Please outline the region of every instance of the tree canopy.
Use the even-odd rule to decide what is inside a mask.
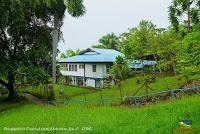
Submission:
[[[179,25],[180,23],[179,18],[185,15],[184,14],[188,15],[187,16],[187,19],[183,22],[188,26],[186,26],[189,32],[190,31],[192,30],[192,25],[197,24],[200,22],[199,9],[200,11],[200,1],[198,0],[173,0],[172,3],[172,4],[169,8],[169,18],[172,25],[175,29],[177,32],[179,29]]]
[[[16,76],[20,70],[27,70],[28,72],[32,69],[27,68],[38,68],[46,70],[48,74],[51,68],[51,64],[50,60],[52,55],[51,34],[52,30],[51,26],[52,22],[52,16],[57,8],[57,12],[59,12],[60,16],[64,16],[65,7],[64,3],[59,2],[55,5],[53,7],[49,8],[46,2],[44,1],[38,5],[34,1],[20,0],[16,1],[10,0],[2,0],[0,3],[0,49],[0,65],[1,75],[0,84],[6,87],[9,91],[9,98],[15,98],[16,94],[15,93],[14,87]],[[26,71],[22,73],[27,73]]]

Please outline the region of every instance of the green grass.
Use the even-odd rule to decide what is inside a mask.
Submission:
[[[155,91],[159,91],[163,90],[174,89],[179,88],[180,84],[181,81],[178,81],[177,77],[172,76],[168,76],[164,78],[162,77],[158,77],[156,78],[156,82],[150,84],[149,86]],[[141,84],[137,84],[137,80],[139,80],[143,77],[133,77],[126,80],[122,83],[122,92],[123,96],[131,96],[142,86],[142,82]],[[100,92],[94,92],[96,93],[87,94],[89,95],[84,96],[82,95],[73,97],[72,100],[85,100],[85,96],[86,97],[87,100],[94,100],[99,99],[99,101],[95,102],[89,102],[95,104],[99,104],[101,103],[100,98]],[[112,89],[103,89],[102,92],[103,98],[107,98],[118,97],[120,96],[120,90],[115,87],[110,88]],[[116,100],[111,100],[104,102],[110,104],[115,104],[120,102],[122,100],[118,99],[114,99]],[[136,95],[138,96],[144,94],[146,94],[145,88],[142,88]],[[153,91],[149,90],[149,93]]]
[[[63,99],[63,95],[61,94],[59,94],[60,89],[64,89],[64,92],[65,100],[67,96],[70,96],[72,101],[83,100],[92,101],[94,102],[89,102],[92,106],[93,104],[97,105],[101,104],[101,98],[100,91],[95,92],[90,92],[91,91],[91,89],[83,88],[81,87],[65,86],[61,84],[58,84],[56,87],[56,92],[55,90],[56,98],[59,99]],[[175,89],[180,87],[184,84],[184,80],[178,80],[178,76],[169,76],[161,77],[157,76],[155,82],[151,83],[150,84],[149,86],[155,91],[159,91],[171,89]],[[141,87],[143,82],[142,81],[139,85],[137,81],[142,79],[142,76],[135,76],[137,77],[132,77],[126,80],[122,83],[122,92],[123,96],[131,96]],[[114,87],[109,88],[111,89],[104,89],[102,90],[102,94],[103,98],[109,98],[118,97],[120,96],[120,92],[118,88]],[[33,92],[35,95],[35,92],[40,94],[41,93],[42,93],[44,97],[44,87],[40,85],[39,87],[33,89],[29,88],[24,89],[28,91],[29,92]],[[119,104],[122,101],[119,99],[113,99],[115,100],[104,101],[104,104],[113,105]],[[136,95],[136,96],[140,96],[141,95],[146,94],[145,88],[143,87]],[[189,79],[197,79],[200,77],[198,76],[194,76]],[[150,93],[153,91],[149,90],[149,94]],[[84,96],[85,91],[87,94],[85,95]]]
[[[60,106],[56,107],[50,106],[46,106],[42,107],[31,104],[27,104],[20,107],[14,108],[8,111],[0,112],[0,133],[7,133],[2,129],[5,127],[56,127],[74,128],[91,127],[93,131],[71,131],[77,133],[105,134],[169,134],[173,134],[174,130],[178,128],[178,121],[181,119],[190,119],[194,122],[192,126],[193,130],[192,132],[196,131],[196,133],[200,132],[200,96],[195,95],[191,97],[183,98],[179,100],[172,101],[146,106],[142,108],[118,107],[94,107],[72,106]],[[35,133],[31,131],[29,132],[23,131],[17,131],[13,134],[29,133],[30,134]],[[61,131],[57,131],[55,132],[45,132],[50,134],[53,133],[65,133]]]
[[[58,98],[63,98],[63,95],[58,93],[62,90],[60,89],[63,89],[65,98],[67,96],[72,96],[80,93],[92,91],[89,89],[80,87],[70,86],[65,86],[61,84],[58,84],[57,83],[55,92],[56,98],[60,99]],[[36,87],[27,87],[20,90],[20,91],[27,92],[33,94],[37,96],[41,96],[42,97],[46,96],[46,93],[44,91],[44,85],[40,85]]]
[[[77,87],[73,86],[75,87],[71,86],[57,85],[56,90],[57,88],[57,93],[61,90],[59,89],[64,89],[64,94],[66,95],[70,95],[68,96],[75,94],[81,93],[87,91],[89,91],[89,89],[78,87]]]
[[[8,110],[22,106],[28,103],[29,102],[24,101],[16,102],[18,103],[13,103],[5,101],[5,98],[0,98],[0,113]]]

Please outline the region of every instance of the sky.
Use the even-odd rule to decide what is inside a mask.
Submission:
[[[64,42],[60,42],[58,47],[61,52],[65,52],[69,48],[75,50],[79,48],[81,49],[85,49],[92,46],[92,45],[97,44],[99,39],[103,36],[107,34],[112,32],[118,35],[123,32],[127,32],[128,28],[137,27],[140,21],[144,19],[152,21],[156,25],[163,28],[169,26],[168,13],[168,8],[171,3],[171,0],[84,0],[84,4],[87,10],[85,15],[79,18],[74,18],[65,13],[64,23],[61,29],[63,33]]]

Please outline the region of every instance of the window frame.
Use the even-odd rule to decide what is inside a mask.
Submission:
[[[75,64],[74,67],[75,70],[73,70],[77,72],[77,64]]]
[[[97,66],[98,65],[94,64],[92,66],[92,72],[97,72]]]
[[[68,64],[65,64],[65,71],[68,71]]]
[[[69,64],[69,71],[72,71],[72,66],[73,65]]]
[[[110,64],[106,64],[106,72],[109,73],[112,66]]]

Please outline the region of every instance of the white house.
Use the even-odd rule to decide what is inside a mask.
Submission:
[[[81,85],[94,87],[101,88],[104,86],[104,82],[103,82],[106,77],[107,74],[111,68],[111,67],[117,56],[123,56],[123,54],[115,50],[111,49],[101,49],[93,48],[89,48],[85,50],[80,52],[81,53],[76,56],[75,56],[60,60],[59,62],[61,65],[61,69],[60,71],[62,75],[71,78],[72,82],[71,84],[77,85]]]
[[[117,56],[124,56],[122,53],[112,49],[105,49],[93,48],[89,48],[80,52],[78,55],[64,59],[60,60],[59,62],[61,65],[61,69],[60,71],[62,75],[68,77],[72,80],[71,84],[75,85],[92,86],[90,87],[102,88],[104,85],[104,81],[111,67],[115,61]],[[155,61],[141,60],[136,60],[134,61],[129,63],[129,67],[132,69],[143,69],[146,67],[151,66],[155,69],[156,62]]]

